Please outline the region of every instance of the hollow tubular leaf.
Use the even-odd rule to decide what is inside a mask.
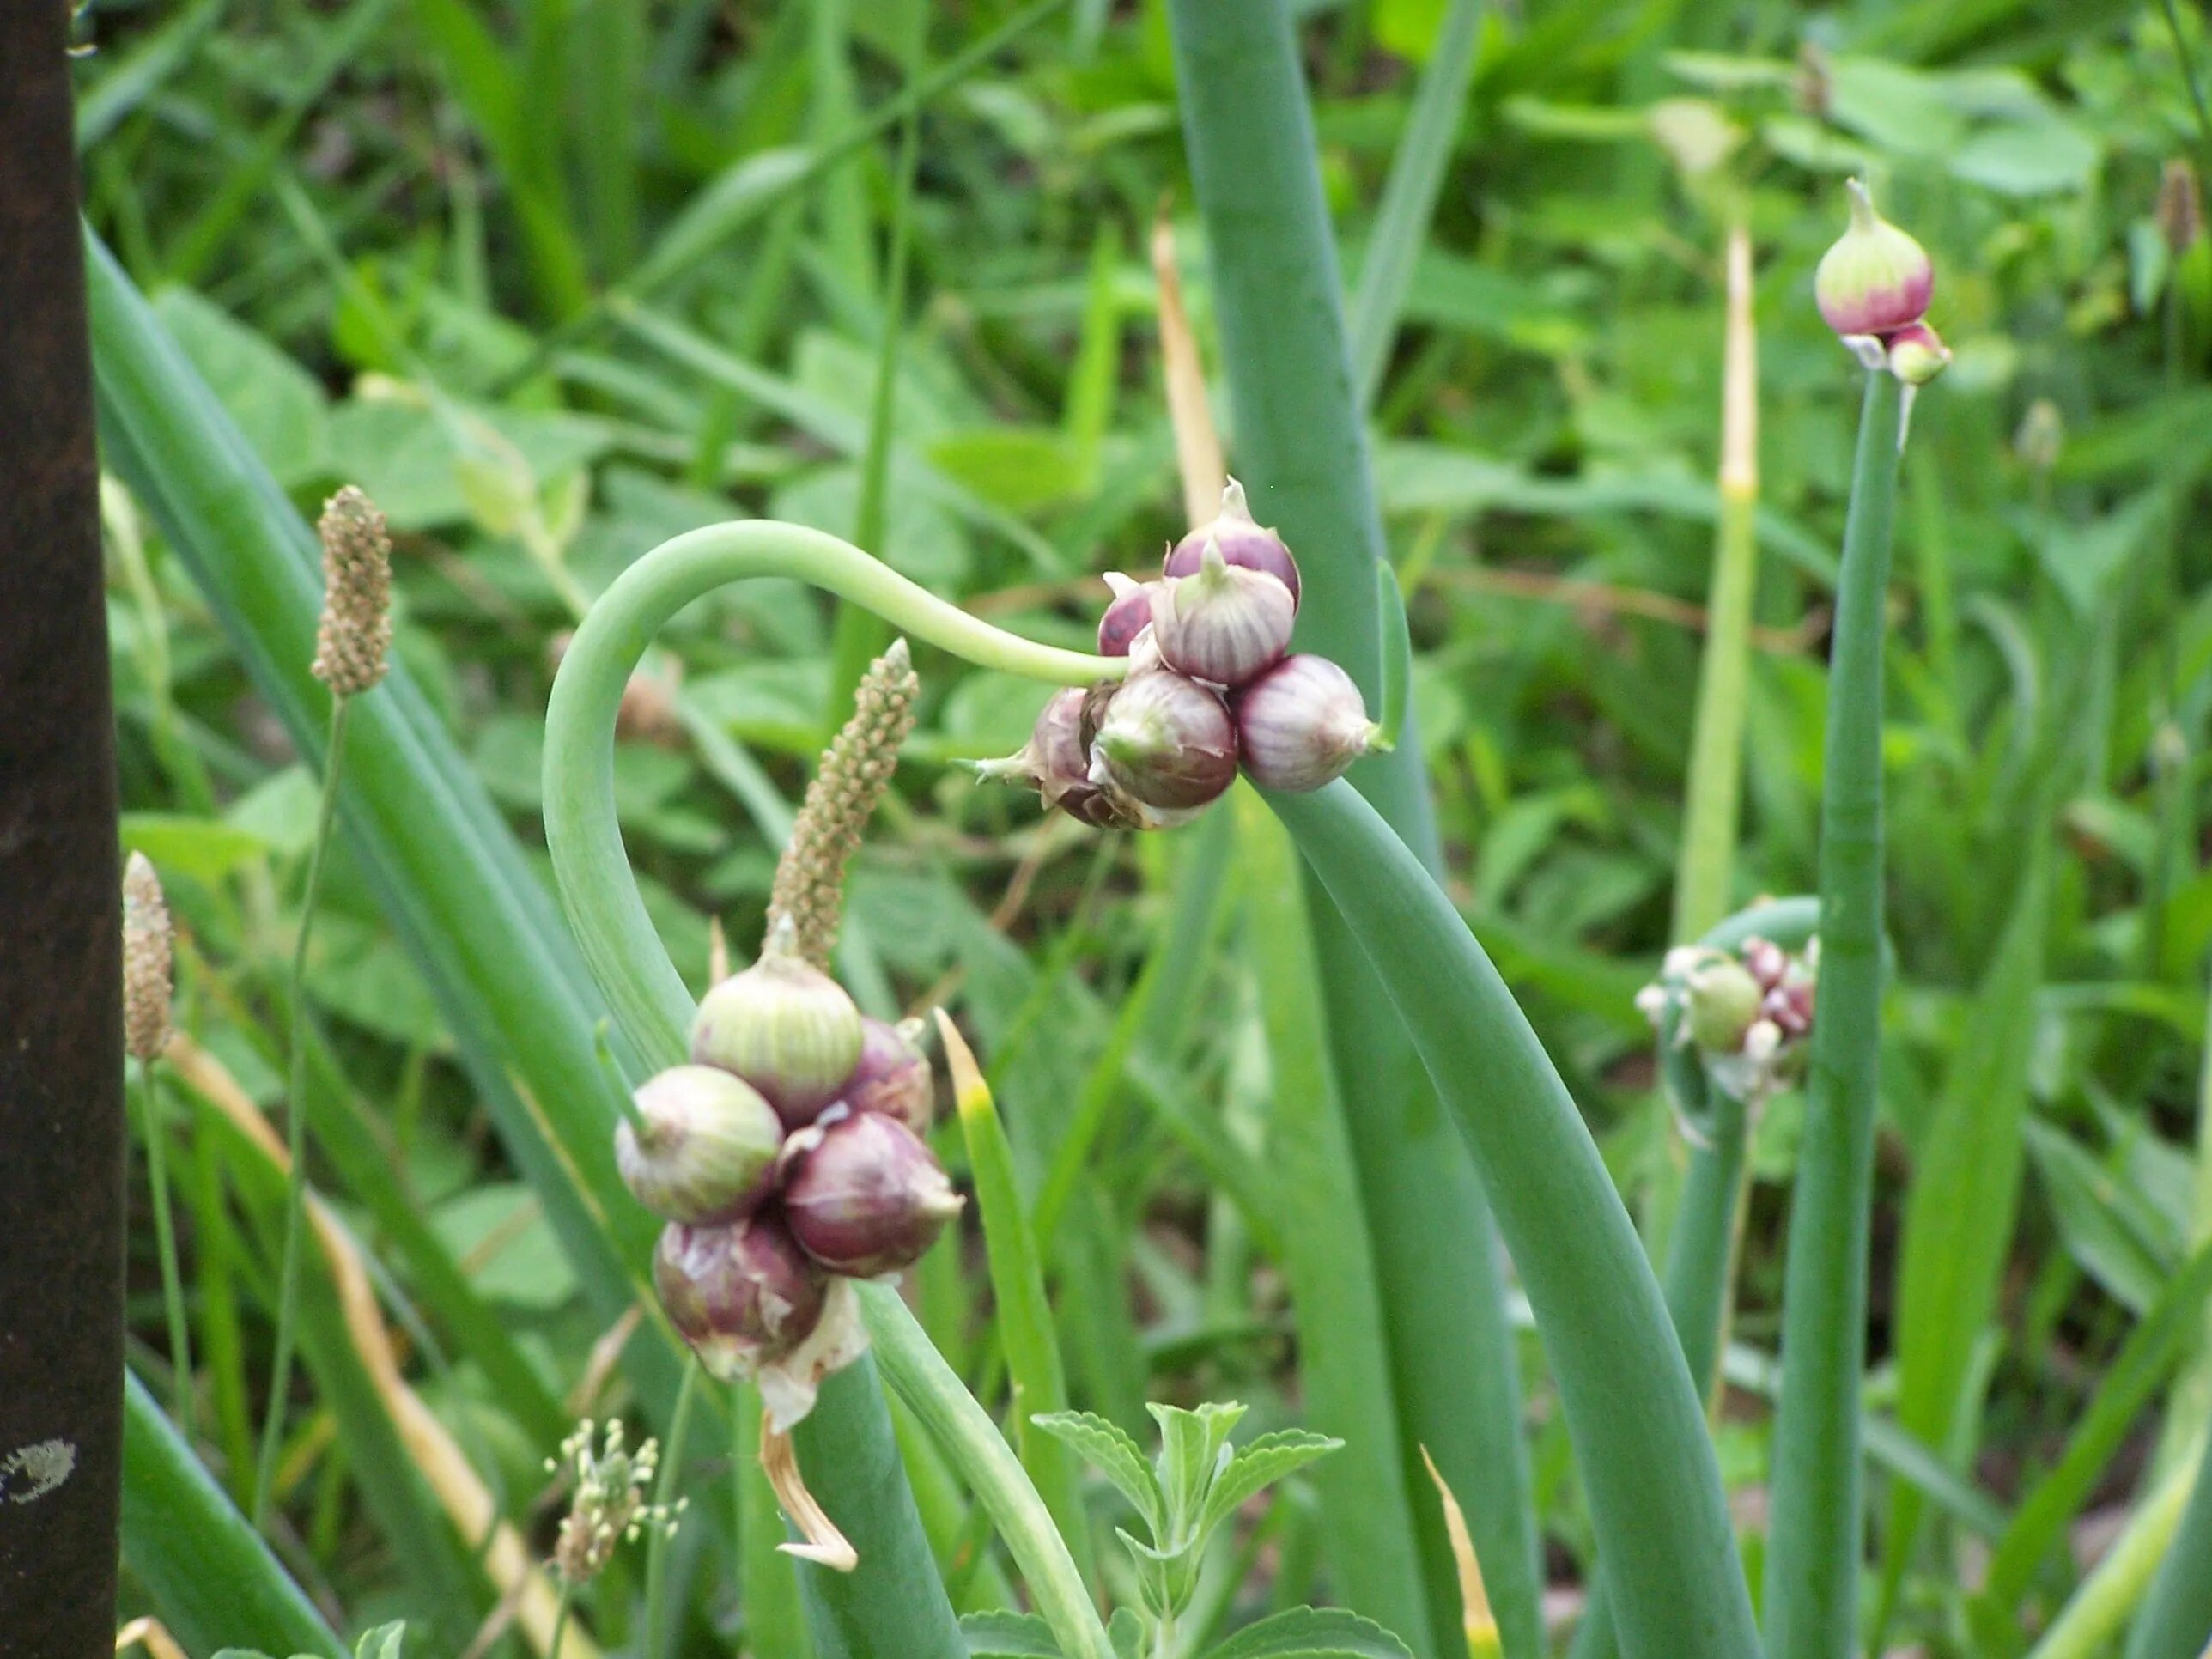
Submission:
[[[1341,277],[1320,176],[1313,122],[1291,8],[1282,0],[1171,0],[1169,10],[1187,149],[1201,214],[1233,414],[1235,468],[1265,521],[1278,525],[1301,559],[1304,595],[1296,644],[1340,663],[1377,708],[1383,691],[1377,571],[1384,546],[1343,320]],[[1518,1387],[1491,1216],[1472,1164],[1448,1128],[1371,969],[1328,905],[1314,904],[1312,918],[1340,1099],[1359,1103],[1347,1121],[1374,1251],[1402,1443],[1398,1452],[1407,1494],[1425,1492],[1421,1443],[1466,1504],[1509,1656],[1528,1659],[1542,1651],[1539,1574]],[[1392,752],[1355,766],[1350,779],[1433,871],[1441,862],[1419,738],[1408,718]],[[1428,1628],[1456,1629],[1458,1587],[1450,1541],[1434,1505],[1417,1502],[1407,1517],[1376,1517],[1374,1523],[1418,1542],[1427,1605],[1419,1625],[1345,1584],[1347,1600],[1395,1625],[1418,1650],[1435,1650]]]
[[[132,1574],[151,1595],[155,1609],[176,1638],[195,1651],[205,1651],[227,1644],[250,1644],[278,1652],[344,1659],[338,1638],[214,1480],[136,1376],[125,1376],[124,1424],[123,1552]]]
[[[1548,1056],[1479,943],[1427,872],[1358,793],[1341,782],[1310,794],[1268,798],[1377,969],[1494,1197],[1498,1224],[1522,1276],[1552,1364],[1614,1595],[1622,1650],[1635,1659],[1747,1659],[1758,1651],[1748,1601],[1698,1398],[1638,1238],[1591,1138]]]
[[[1868,375],[1846,529],[1831,664],[1820,860],[1822,945],[1818,1012],[1811,1043],[1804,1144],[1792,1207],[1785,1274],[1783,1351],[1786,1382],[1776,1419],[1771,1486],[1772,1510],[1764,1598],[1768,1653],[1775,1659],[1843,1659],[1855,1649],[1861,1525],[1858,1395],[1863,1367],[1874,1121],[1878,1069],[1882,908],[1881,727],[1883,630],[1894,500],[1903,433],[1901,386],[1886,371]]]

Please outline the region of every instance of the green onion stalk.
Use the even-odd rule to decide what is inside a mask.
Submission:
[[[1882,912],[1881,735],[1883,616],[1902,426],[1902,387],[1884,368],[1869,374],[1846,532],[1831,668],[1820,871],[1823,922],[1820,1006],[1812,1042],[1804,1140],[1790,1222],[1784,1297],[1784,1392],[1777,1413],[1766,1590],[1768,1652],[1778,1659],[1839,1659],[1853,1649],[1861,1540],[1858,1394],[1863,1365],[1875,1111],[1878,1074]]]

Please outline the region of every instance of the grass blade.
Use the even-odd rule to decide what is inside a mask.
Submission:
[[[1404,135],[1395,153],[1347,316],[1354,400],[1361,410],[1371,409],[1382,379],[1419,255],[1446,173],[1469,91],[1486,0],[1448,0],[1430,58],[1423,70]]]
[[[1977,1415],[1978,1401],[1966,1394],[1975,1350],[1994,1312],[2017,1212],[2038,992],[2042,983],[2049,892],[2049,839],[2039,811],[2026,827],[2027,860],[2012,919],[1997,943],[1946,1083],[1943,1102],[1920,1158],[1905,1207],[1894,1327],[1899,1371],[1896,1415],[1900,1426],[1935,1447],[1959,1446],[1961,1424]],[[1902,1583],[1921,1519],[1923,1500],[1911,1485],[1899,1484],[1893,1494],[1881,1607],[1885,1616]]]
[[[1486,953],[1422,866],[1356,793],[1340,781],[1315,793],[1267,798],[1374,962],[1453,1118],[1480,1163],[1551,1359],[1613,1592],[1623,1651],[1636,1659],[1752,1659],[1759,1646],[1702,1408],[1639,1241],[1571,1097]]]
[[[2187,1455],[2148,1497],[2138,1502],[2124,1530],[2031,1650],[2030,1659],[2097,1659],[2108,1652],[2169,1553],[2185,1510],[2195,1489],[2203,1448],[2201,1441],[2187,1448]]]
[[[2212,1244],[2201,1249],[2168,1281],[2166,1290],[2116,1355],[2056,1467],[2024,1499],[1990,1562],[1983,1591],[1969,1606],[1971,1621],[1985,1651],[2002,1652],[2017,1645],[2017,1617],[2021,1598],[2137,1418],[2177,1361],[2212,1294]]]
[[[2129,1637],[2124,1659],[2197,1659],[2212,1638],[2212,1457],[2199,1456],[2194,1484],[2165,1560],[2152,1583],[2148,1598]]]
[[[885,1376],[965,1478],[1022,1571],[1035,1604],[1051,1626],[1066,1659],[1115,1659],[1114,1650],[1062,1536],[1003,1437],[945,1363],[894,1291],[886,1285],[862,1286],[863,1306]],[[878,1649],[865,1650],[860,1659],[872,1659]]]
[[[1771,1522],[1764,1601],[1769,1654],[1775,1659],[1844,1659],[1855,1647],[1861,1526],[1858,1393],[1863,1364],[1883,914],[1881,744],[1884,613],[1902,426],[1900,384],[1884,369],[1869,373],[1848,516],[1831,667],[1820,858],[1822,936],[1819,1012],[1812,1039],[1805,1135],[1790,1220],[1784,1297],[1785,1382],[1774,1431]]]
[[[959,1030],[940,1008],[936,1019],[952,1078],[957,1110],[968,1154],[984,1236],[1000,1337],[1007,1365],[1014,1440],[1020,1459],[1087,1579],[1091,1558],[1089,1523],[1077,1497],[1073,1474],[1062,1445],[1035,1425],[1036,1416],[1065,1411],[1068,1404],[1063,1364],[1042,1268],[1017,1180],[1012,1150],[988,1085]]]
[[[1313,126],[1292,20],[1284,0],[1236,4],[1174,0],[1169,8],[1187,149],[1206,228],[1213,294],[1233,410],[1237,469],[1259,510],[1304,556],[1304,592],[1297,643],[1337,660],[1376,707],[1382,687],[1376,567],[1383,550],[1361,416],[1352,398],[1338,264],[1319,175]],[[1387,1325],[1405,1492],[1423,1491],[1422,1443],[1467,1508],[1508,1655],[1529,1659],[1541,1650],[1540,1583],[1516,1375],[1489,1209],[1466,1152],[1445,1126],[1372,969],[1328,905],[1311,906],[1337,1076],[1358,1081],[1361,1109],[1349,1119]],[[1363,761],[1352,780],[1432,870],[1440,860],[1419,739],[1409,719],[1393,753]],[[1414,1516],[1432,1626],[1457,1625],[1456,1566],[1440,1515],[1424,1504]],[[1439,1251],[1449,1254],[1457,1271],[1437,1272]]]

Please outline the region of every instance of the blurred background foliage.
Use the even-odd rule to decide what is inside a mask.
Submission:
[[[2123,1344],[2145,1315],[2189,1328],[2168,1346],[2175,1404],[2130,1421],[2059,1519],[2067,1547],[2033,1553],[2019,1588],[2031,1632],[2201,1422],[2212,1388],[2194,1308],[2169,1309],[2166,1288],[2212,1224],[2197,1108],[2212,880],[2199,866],[2211,714],[2212,247],[2160,215],[2161,180],[2212,143],[2185,69],[2212,56],[2191,10],[2087,0],[1528,0],[1486,9],[1428,237],[1372,400],[1378,491],[1412,622],[1414,690],[1456,901],[1498,956],[1599,1135],[1632,1212],[1664,1236],[1682,1152],[1632,1000],[1665,944],[1717,495],[1722,240],[1746,222],[1754,239],[1760,368],[1760,553],[1738,899],[1810,890],[1814,871],[1824,651],[1850,446],[1851,374],[1810,304],[1842,179],[1862,171],[1934,255],[1951,373],[1919,401],[1901,501],[1887,733],[1893,983],[1888,996],[1869,1403],[1917,1425],[1943,1526],[1875,1528],[1890,1641],[1930,1655],[2022,1649],[1971,1636],[1959,1563],[2065,1455]],[[545,694],[578,609],[641,550],[736,513],[856,529],[877,362],[896,336],[890,482],[874,551],[937,592],[1056,642],[1083,646],[1099,572],[1142,569],[1182,526],[1146,253],[1156,215],[1171,222],[1209,368],[1218,373],[1163,8],[1104,0],[101,0],[80,22],[79,116],[89,216],[267,464],[305,508],[354,482],[398,534],[399,652],[513,824],[534,846]],[[1261,1428],[1300,1419],[1284,1231],[1345,1182],[1292,1183],[1261,1000],[1249,952],[1207,946],[1270,924],[1241,881],[1236,815],[1175,836],[1098,839],[953,765],[1018,747],[1036,690],[921,653],[924,704],[897,789],[862,854],[845,969],[878,1011],[945,1001],[975,1031],[1031,1196],[1041,1192],[1074,1403],[1145,1433],[1141,1401],[1240,1397]],[[313,1173],[378,1266],[414,1382],[501,1505],[543,1542],[539,1464],[569,1418],[622,1405],[594,1346],[605,1335],[529,1186],[507,1161],[453,1035],[341,846],[307,983],[326,1042],[318,1085],[356,1108]],[[316,789],[182,567],[119,488],[106,497],[127,843],[160,865],[186,934],[181,1024],[246,1098],[281,1096],[283,968]],[[830,608],[795,586],[751,583],[698,605],[635,685],[617,767],[624,833],[680,966],[707,973],[709,917],[755,938],[787,805],[836,723],[856,666]],[[410,1535],[373,1389],[310,1352],[315,1405],[295,1414],[280,1555],[356,1629],[380,1615],[458,1653],[494,1599],[453,1540]],[[203,1449],[234,1494],[249,1477],[276,1202],[206,1117],[204,1079],[178,1093]],[[1443,0],[1303,4],[1300,28],[1348,281],[1446,9]],[[1759,1125],[1723,1463],[1755,1540],[1796,1098]],[[1540,1352],[1522,1354],[1553,1613],[1571,1613],[1589,1540]],[[979,1241],[933,1255],[913,1296],[937,1344],[988,1404],[1001,1389]],[[1220,1567],[1217,1614],[1328,1589],[1297,1485]],[[987,1607],[1006,1593],[987,1534],[934,1498],[957,1604]],[[886,281],[900,125],[918,107],[904,287]],[[1915,1349],[1961,1348],[1969,1409],[1914,1401]],[[161,1373],[152,1233],[133,1258],[141,1371]],[[690,1637],[737,1627],[725,1577],[683,1558],[702,1586]],[[532,1386],[489,1376],[470,1319],[495,1322]],[[1996,1285],[1984,1307],[1935,1266],[1980,1250]]]

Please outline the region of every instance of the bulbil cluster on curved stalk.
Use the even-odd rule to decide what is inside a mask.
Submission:
[[[1847,182],[1851,221],[1845,232],[1822,258],[1815,274],[1815,299],[1823,319],[1871,368],[1886,368],[1907,386],[1916,387],[1935,379],[1950,362],[1951,352],[1924,319],[1934,294],[1934,268],[1929,255],[1916,239],[1878,215],[1865,185],[1855,179]]]
[[[1817,1000],[1819,941],[1814,936],[1800,954],[1792,954],[1771,940],[1753,936],[1732,952],[1705,945],[1680,946],[1668,954],[1659,979],[1638,994],[1638,1006],[1678,1047],[1696,1049],[1714,1085],[1735,1098],[1754,1105],[1803,1075]]]
[[[924,1254],[963,1202],[924,1140],[935,1092],[929,1065],[905,1030],[862,1015],[837,981],[799,955],[789,921],[775,927],[759,962],[717,984],[701,1003],[691,1036],[691,1062],[659,1073],[635,1092],[636,1119],[617,1130],[617,1164],[634,1197],[668,1221],[653,1265],[656,1289],[672,1322],[714,1376],[757,1378],[774,1426],[781,1431],[806,1414],[821,1379],[854,1358],[866,1344],[848,1280],[898,1273]]]
[[[1016,755],[979,765],[981,776],[1021,781],[1036,789],[1044,803],[1095,827],[1164,828],[1186,822],[1229,788],[1240,766],[1261,787],[1293,792],[1321,788],[1382,740],[1352,678],[1324,658],[1287,653],[1301,596],[1297,564],[1279,536],[1253,520],[1241,485],[1230,480],[1218,518],[1191,532],[1167,552],[1160,579],[1141,583],[1117,573],[1106,578],[1114,596],[1098,626],[1100,654],[1129,659],[1126,678],[1059,691],[1041,712],[1028,744]]]

